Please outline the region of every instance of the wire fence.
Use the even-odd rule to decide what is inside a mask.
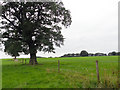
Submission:
[[[39,64],[43,64],[47,66],[45,67],[51,68],[58,70],[58,72],[63,71],[76,72],[85,71],[89,72],[87,71],[95,71],[96,69],[96,60],[91,61],[93,60],[86,60],[88,61],[82,60],[76,60],[72,61],[66,60],[47,60],[43,61],[39,60],[38,61]],[[112,71],[111,72],[113,71],[111,70],[118,70],[118,60],[114,61],[105,61],[99,60],[98,62],[98,66],[100,71],[105,70],[108,72]],[[27,59],[19,59],[18,61],[22,64],[29,64],[29,60]],[[50,66],[51,64],[51,67]]]
[[[51,60],[53,59],[49,60],[50,59],[44,60],[41,59],[36,61],[38,61],[38,67],[37,65],[34,67],[33,68],[38,72],[42,70],[44,72],[46,69],[46,72],[54,73],[55,74],[60,75],[58,74],[63,75],[67,75],[65,76],[71,75],[68,77],[72,78],[84,77],[88,79],[93,78],[95,78],[97,83],[101,82],[99,81],[104,79],[103,78],[106,80],[111,81],[112,84],[111,78],[114,81],[117,77],[119,72],[118,71],[118,63],[119,63],[117,59],[113,61],[114,60],[98,60],[98,63],[96,63],[96,60],[62,60],[64,59],[56,60]],[[24,58],[22,59],[18,59],[18,63],[17,61],[16,63],[23,65],[29,64],[29,59],[24,59]],[[42,64],[43,64],[43,66],[39,66]],[[9,61],[11,61],[10,59]],[[80,79],[82,78],[78,78]]]

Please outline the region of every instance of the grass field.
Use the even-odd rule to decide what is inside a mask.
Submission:
[[[61,58],[39,58],[37,59],[39,63],[38,65],[28,65],[28,60],[27,58],[27,63],[26,65],[22,63],[21,62],[22,59],[18,59],[20,60],[17,62],[12,61],[12,59],[3,59],[2,62],[2,88],[107,88],[112,87],[117,88],[118,86],[118,57],[116,56],[100,56],[98,57],[79,57]],[[96,66],[96,60],[98,60],[100,77],[100,83],[97,83]],[[60,60],[60,73],[58,73],[58,60]]]

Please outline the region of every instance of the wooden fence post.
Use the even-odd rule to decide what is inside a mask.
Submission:
[[[58,72],[60,72],[60,61],[58,59]]]
[[[98,60],[96,60],[96,69],[97,75],[98,83],[100,83],[99,74],[98,62]]]
[[[25,60],[25,65],[26,63],[26,58]]]
[[[22,60],[22,64],[24,62],[23,58]]]

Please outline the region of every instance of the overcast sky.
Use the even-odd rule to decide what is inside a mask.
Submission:
[[[56,52],[55,54],[51,53],[38,52],[37,55],[38,56],[48,57],[50,56],[54,57],[58,57],[68,53],[79,53],[82,51],[80,50],[85,50],[89,52],[90,53],[94,53],[101,52],[106,53],[114,51],[118,51],[118,1],[120,0],[62,0],[66,8],[70,10],[71,12],[72,19],[72,23],[71,26],[66,29],[64,28],[62,29],[62,33],[65,38],[64,46],[63,46],[60,48],[56,47]],[[0,58],[8,58],[11,57],[2,52],[0,52]],[[29,57],[29,55],[22,55],[19,57]]]

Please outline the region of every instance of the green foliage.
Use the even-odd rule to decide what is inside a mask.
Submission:
[[[8,53],[9,55],[17,57],[15,56],[19,56],[19,53],[22,52],[21,43],[22,42],[16,41],[11,40],[13,39],[9,39],[4,42],[5,47],[4,51]]]
[[[118,88],[118,82],[117,84],[118,78],[118,56],[99,56],[101,57],[95,56],[97,57],[79,57],[61,58],[38,58],[38,62],[39,64],[34,66],[28,65],[29,61],[27,58],[27,65],[24,65],[21,61],[24,58],[20,59],[19,58],[20,62],[13,62],[12,60],[8,59],[5,60],[4,58],[2,61],[2,68],[3,66],[2,75],[2,87],[5,88]],[[99,71],[100,77],[100,84],[97,83],[96,66],[96,60],[98,60]],[[59,59],[60,61],[60,73],[58,73],[57,63]]]
[[[36,50],[47,52],[54,52],[54,45],[58,46],[59,47],[64,44],[63,43],[64,39],[61,33],[61,29],[62,29],[61,25],[65,26],[67,28],[70,24],[71,26],[71,20],[70,11],[66,10],[62,2],[7,2],[7,3],[5,2],[2,7],[2,27],[0,28],[5,29],[5,32],[3,34],[3,38],[12,39],[15,41],[20,41],[21,43],[21,47],[25,49],[22,49],[22,50],[26,55],[26,52],[31,53],[35,53],[38,51]]]

